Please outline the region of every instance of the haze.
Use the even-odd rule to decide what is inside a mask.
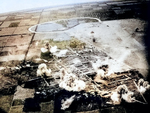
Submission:
[[[77,3],[89,2],[100,1],[109,1],[107,0],[77,0],[79,1],[75,0],[52,0],[54,1],[50,0],[0,0],[0,13],[3,13],[17,11],[24,10],[28,9],[37,8],[49,6],[54,6],[63,5]]]

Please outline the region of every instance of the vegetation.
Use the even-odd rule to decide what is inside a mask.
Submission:
[[[12,105],[15,106],[20,105],[24,105],[24,101],[23,101],[20,99],[16,99],[14,100]]]
[[[18,27],[19,23],[20,22],[14,22],[16,23],[12,23],[8,26],[11,27]]]
[[[56,45],[58,49],[66,49],[67,46],[69,46],[70,42],[69,40],[61,41],[53,41],[53,39],[52,39],[50,40],[49,41],[49,42],[51,46],[55,46]]]
[[[7,113],[8,113],[9,109],[10,109],[13,97],[13,95],[7,95],[5,96],[0,96],[0,109]]]
[[[80,48],[81,49],[82,47],[83,49],[86,44],[82,42],[76,38],[72,37],[74,38],[71,38],[71,40],[63,41],[55,41],[51,40],[53,39],[49,40],[49,42],[51,46],[55,46],[55,44],[58,48],[59,49],[66,49],[67,45],[68,46],[72,48]]]
[[[11,113],[25,113],[21,111],[23,111],[23,106],[25,105],[18,105],[20,106],[15,106],[11,107],[10,111],[8,112]]]
[[[54,113],[53,108],[54,110],[54,102],[53,101],[49,102],[41,103],[41,109],[42,113]]]
[[[70,45],[68,45],[72,48],[80,48],[80,49],[84,48],[84,47],[86,44],[75,38],[72,38],[71,42],[70,40]]]
[[[49,60],[53,58],[53,56],[49,51],[44,53],[41,52],[41,59]]]
[[[62,21],[58,21],[55,23],[60,24],[64,27],[67,27],[67,23],[68,24],[66,20],[60,20]]]

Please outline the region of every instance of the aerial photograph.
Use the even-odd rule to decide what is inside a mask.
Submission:
[[[68,0],[0,0],[0,113],[150,113],[150,0]]]

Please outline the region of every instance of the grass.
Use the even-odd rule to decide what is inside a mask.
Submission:
[[[20,64],[21,61],[17,60],[13,60],[5,62],[0,62],[0,66],[2,66],[7,67],[5,66],[12,67]]]
[[[66,49],[66,46],[69,46],[70,42],[71,41],[53,41],[52,39],[50,40],[49,41],[49,42],[51,46],[55,46],[56,45],[58,49]]]
[[[53,41],[53,39],[47,40],[42,41],[40,46],[43,47],[44,47],[44,43],[45,44],[44,42],[49,42],[50,45],[53,46],[57,46],[58,49],[66,49],[67,45],[68,46],[72,48],[84,48],[82,47],[86,45],[86,44],[76,38],[72,37],[74,38],[71,38],[71,40],[63,41]]]
[[[23,105],[18,105],[20,106],[14,106],[10,109],[9,113],[24,113],[22,112],[23,110]]]
[[[8,95],[2,96],[1,94],[0,99],[0,110],[1,108],[4,112],[8,113],[12,103],[13,97],[13,95]]]
[[[52,102],[41,103],[41,109],[42,113],[53,113],[54,111],[53,112],[54,108],[54,102],[50,101]]]
[[[55,44],[58,48],[59,49],[66,49],[67,45],[68,46],[72,48],[78,48],[82,49],[86,44],[82,42],[76,38],[73,37],[71,40],[67,41],[55,41],[51,40],[53,39],[49,40],[49,42],[51,46],[55,46]]]
[[[22,105],[24,104],[24,100],[23,102],[21,99],[17,99],[13,101],[13,106]]]

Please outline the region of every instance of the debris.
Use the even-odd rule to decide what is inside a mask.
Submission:
[[[48,87],[49,85],[49,84],[45,79],[44,77],[48,77],[51,76],[51,69],[47,69],[47,65],[44,63],[43,63],[39,65],[38,68],[37,72],[37,76],[41,76],[46,84]]]
[[[111,77],[111,75],[114,75],[114,71],[110,69],[109,69],[107,73],[106,74],[107,77]]]
[[[138,84],[138,89],[140,93],[144,94],[146,91],[147,90],[149,90],[150,88],[150,86],[148,82],[146,81],[143,80],[145,79],[139,79]]]
[[[97,73],[94,79],[95,82],[101,83],[107,85],[108,85],[107,81],[103,80],[104,76],[104,71],[101,69],[97,70],[96,74]]]
[[[61,109],[64,110],[67,108],[69,108],[73,101],[74,101],[75,97],[75,95],[72,96],[68,99],[64,101],[65,100],[62,100],[62,104],[61,107],[62,105]]]
[[[72,73],[67,73],[65,69],[62,69],[61,72],[60,81],[59,85],[60,87],[65,89],[69,91],[80,91],[84,90],[86,85],[84,81],[80,80],[78,80],[77,76]]]
[[[111,98],[112,102],[112,104],[117,105],[119,105],[121,102],[121,95],[119,94],[115,91],[116,92],[112,92]]]
[[[52,46],[54,47],[50,46],[50,51],[52,54],[57,52],[58,51],[57,46]]]
[[[36,77],[38,78],[31,79],[25,82],[24,84],[24,88],[31,88],[31,89],[39,87],[39,83],[42,83],[44,80],[40,77]]]
[[[147,102],[145,98],[141,92],[139,90],[139,88],[135,81],[133,81],[134,83],[141,95],[145,102],[146,104]]]
[[[78,112],[85,111],[89,111],[93,110],[98,109],[106,105],[105,100],[104,102],[104,98],[100,97],[99,95],[87,93],[83,91],[77,92],[68,91],[64,90],[62,90],[56,94],[55,99],[54,112],[59,113],[63,111],[65,111],[61,109],[63,105],[63,108],[64,106],[65,108],[64,103],[66,103],[67,107],[65,110],[72,110],[70,111],[75,112],[80,111]],[[69,102],[68,100],[69,98]]]
[[[61,50],[55,53],[52,54],[58,57],[58,58],[65,57],[65,56],[68,51],[66,48],[65,50]]]
[[[117,87],[116,91],[113,92],[111,96],[112,103],[115,105],[116,105],[120,104],[122,99],[124,99],[126,102],[131,103],[136,102],[134,101],[135,99],[133,97],[134,93],[128,90],[127,86],[125,85],[121,85]]]
[[[93,69],[95,70],[97,74],[96,75],[94,79],[95,82],[97,82],[107,85],[108,84],[107,81],[103,80],[103,79],[108,77],[108,75],[105,75],[105,71],[102,69],[100,69],[98,65],[99,65],[96,61],[96,63],[91,62],[92,64]]]
[[[47,69],[47,65],[44,63],[43,63],[39,65],[38,68],[37,72],[37,76],[45,76],[46,75],[47,76],[51,76],[51,69]]]
[[[125,100],[127,102],[132,103],[133,102],[133,98],[132,97],[134,93],[128,90],[127,86],[125,85],[121,85],[117,87],[118,93],[121,94],[121,98]]]
[[[96,78],[100,79],[105,78],[104,72],[105,74],[104,70],[100,69],[99,69],[96,71],[97,75],[96,73]]]
[[[131,103],[135,102],[134,101],[134,98],[132,98],[134,94],[133,92],[129,91],[126,93],[122,94],[122,100],[123,98],[126,102]]]
[[[44,48],[41,48],[41,52],[44,53],[48,52],[48,49]]]

